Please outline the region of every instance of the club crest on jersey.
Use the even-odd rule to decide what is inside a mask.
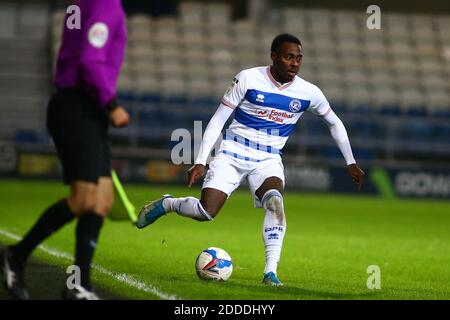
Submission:
[[[298,112],[301,108],[301,104],[299,100],[298,100],[295,99],[290,102],[289,107],[290,111],[294,112]]]

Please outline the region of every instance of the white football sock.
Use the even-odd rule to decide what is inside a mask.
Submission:
[[[286,229],[286,220],[283,203],[283,198],[280,192],[274,189],[271,189],[264,194],[262,202],[265,213],[263,228],[263,236],[265,247],[266,264],[264,273],[272,272],[277,274],[277,268],[281,253],[282,245]]]
[[[199,200],[193,197],[185,197],[183,198],[167,198],[163,200],[163,205],[167,212],[175,211],[182,216],[191,218],[200,221],[209,221],[213,220],[209,213],[203,208]]]

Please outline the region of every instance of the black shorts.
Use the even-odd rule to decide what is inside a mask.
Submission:
[[[51,98],[48,104],[47,111],[47,127],[50,134],[53,138],[57,152],[62,164],[63,172],[63,179],[65,184],[69,184],[77,180],[97,183],[99,177],[110,176],[111,166],[111,155],[108,134],[108,117],[106,111],[98,106],[96,102],[84,93],[68,90],[58,90]]]

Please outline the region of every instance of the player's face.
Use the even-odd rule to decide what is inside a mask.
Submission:
[[[282,46],[278,52],[273,52],[271,56],[273,62],[273,66],[276,80],[284,83],[292,81],[299,71],[301,64],[303,55],[301,46],[295,43],[285,42]]]

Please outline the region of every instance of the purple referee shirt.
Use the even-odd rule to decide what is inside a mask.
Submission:
[[[121,0],[75,0],[73,4],[79,6],[81,14],[81,29],[68,29],[66,25],[67,15],[65,21],[62,42],[57,61],[54,85],[60,89],[80,89],[97,99],[99,105],[103,107],[116,100],[116,87],[121,65],[123,61],[127,37],[125,14],[121,4]]]

